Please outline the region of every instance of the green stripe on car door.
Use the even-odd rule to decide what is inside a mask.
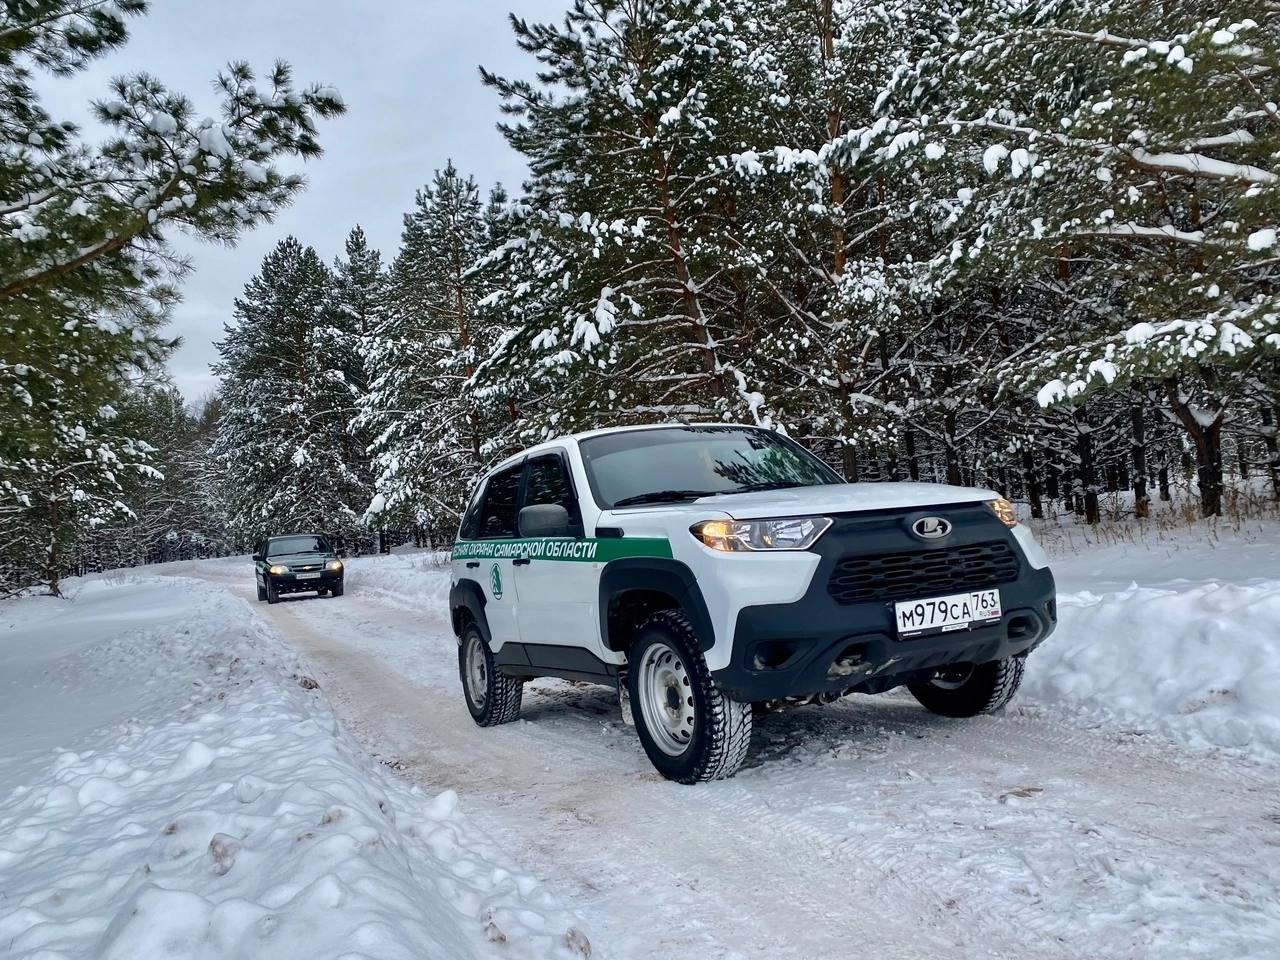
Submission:
[[[532,539],[461,541],[454,543],[453,559],[501,559],[521,558],[585,562],[606,562],[622,558],[641,557],[669,558],[673,556],[668,539],[663,538],[549,539]]]

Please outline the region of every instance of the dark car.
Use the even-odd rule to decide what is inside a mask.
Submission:
[[[318,595],[342,596],[344,587],[344,566],[327,537],[316,534],[299,534],[295,535],[271,537],[259,544],[253,556],[258,599],[275,604],[282,594],[314,591]]]

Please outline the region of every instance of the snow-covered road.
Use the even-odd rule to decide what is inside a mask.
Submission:
[[[612,690],[543,680],[527,689],[522,722],[498,729],[476,729],[461,703],[454,646],[443,604],[397,594],[370,562],[354,569],[345,598],[255,605],[256,612],[310,662],[336,713],[369,750],[404,776],[429,789],[456,788],[463,808],[520,868],[542,879],[562,906],[578,914],[600,957],[896,957],[1089,958],[1274,957],[1280,954],[1280,772],[1271,761],[1233,752],[1189,749],[1145,729],[1092,721],[1029,699],[999,717],[954,722],[930,716],[907,697],[860,698],[760,718],[748,768],[731,781],[690,788],[664,783],[649,767],[631,731],[622,726]],[[249,576],[223,563],[199,565],[195,573],[249,598]]]

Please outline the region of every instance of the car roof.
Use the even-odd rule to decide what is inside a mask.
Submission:
[[[327,534],[312,532],[301,532],[299,533],[282,534],[272,535],[267,537],[268,541],[274,540],[307,537],[316,537],[328,539]]]
[[[539,443],[510,456],[497,464],[483,475],[487,477],[509,467],[528,457],[560,449],[570,442],[575,443],[587,439],[610,434],[667,429],[715,427],[760,430],[768,429],[757,425],[749,424],[717,422],[703,423],[691,423],[671,422],[669,423],[645,424],[600,428],[556,437]]]

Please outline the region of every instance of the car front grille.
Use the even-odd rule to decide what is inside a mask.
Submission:
[[[1017,578],[1019,566],[1016,554],[1007,543],[999,541],[986,542],[924,551],[863,556],[847,556],[837,562],[828,584],[829,593],[840,604],[848,605],[872,601],[889,601],[917,599],[980,588],[1011,581]]]
[[[323,569],[321,564],[310,564],[308,565],[296,565],[292,568],[294,572],[310,572]]]

